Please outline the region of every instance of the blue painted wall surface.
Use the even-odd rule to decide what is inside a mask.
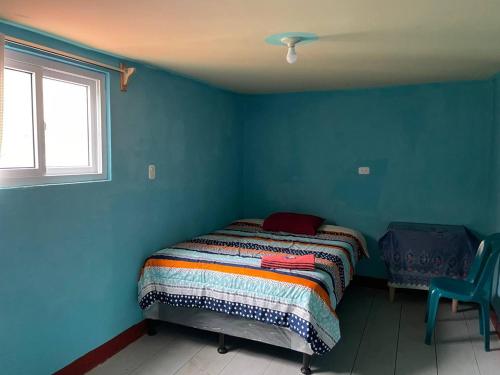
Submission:
[[[234,95],[190,80],[133,63],[138,67],[137,75],[132,76],[128,93],[120,93],[118,74],[111,74],[112,181],[105,182],[0,190],[0,374],[47,374],[59,369],[141,320],[141,314],[136,301],[136,284],[139,267],[147,255],[163,246],[222,226],[239,216],[240,133]],[[117,64],[110,56],[102,56],[0,23],[1,32]],[[157,180],[147,180],[147,166],[150,162],[157,164]]]
[[[493,78],[494,88],[493,102],[494,104],[494,131],[492,156],[493,160],[492,177],[492,202],[491,206],[493,214],[494,231],[500,232],[500,147],[499,149],[500,141],[500,74],[498,74]],[[498,317],[500,317],[500,263],[496,269],[496,273],[494,278],[495,282],[493,289],[493,296],[492,303]]]
[[[0,372],[7,374],[39,374],[57,370],[141,320],[136,301],[136,279],[139,265],[154,249],[221,226],[240,216],[263,217],[275,210],[305,211],[322,215],[332,222],[359,229],[367,236],[373,259],[360,263],[358,273],[384,278],[384,267],[379,258],[376,241],[391,220],[405,220],[465,224],[482,235],[500,229],[500,200],[497,193],[500,182],[500,157],[495,146],[500,143],[500,81],[463,82],[365,90],[251,96],[233,94],[133,62],[138,69],[126,94],[119,92],[118,74],[111,74],[110,90],[113,181],[107,182],[0,190]],[[0,23],[0,31],[5,33],[116,64],[116,59]],[[159,178],[148,182],[146,165],[156,163]],[[358,166],[370,166],[371,176],[357,176]],[[500,312],[499,298],[493,301]]]
[[[243,176],[245,216],[263,217],[275,210],[305,211],[320,215],[340,225],[356,228],[367,236],[372,259],[360,263],[358,273],[383,278],[386,269],[380,260],[376,240],[382,235],[390,220],[463,224],[482,234],[491,231],[490,217],[484,213],[489,210],[492,133],[492,81],[481,81],[334,92],[248,96],[243,105],[244,137],[244,167]],[[358,166],[369,166],[372,174],[365,176],[356,174]]]

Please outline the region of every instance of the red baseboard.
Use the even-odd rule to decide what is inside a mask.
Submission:
[[[142,321],[126,330],[117,336],[93,350],[89,352],[55,373],[55,375],[77,375],[84,374],[105,361],[145,334],[146,330],[146,321]]]

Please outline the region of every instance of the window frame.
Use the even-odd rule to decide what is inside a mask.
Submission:
[[[106,92],[107,76],[104,72],[87,69],[71,63],[60,62],[49,58],[36,56],[30,53],[13,50],[5,48],[4,68],[28,72],[32,74],[32,96],[34,168],[6,168],[0,169],[0,188],[36,185],[41,185],[108,180],[108,134],[106,106]],[[45,160],[45,130],[43,102],[43,80],[45,78],[87,86],[89,166],[73,167],[47,167]]]

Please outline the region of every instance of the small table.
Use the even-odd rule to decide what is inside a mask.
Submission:
[[[394,298],[395,288],[407,288],[428,290],[430,281],[433,277],[448,277],[460,279],[465,278],[478,248],[479,241],[465,226],[398,222],[393,222],[388,225],[387,231],[379,241],[379,246],[387,268],[389,278],[388,283],[391,302]],[[452,308],[456,310],[456,300]]]

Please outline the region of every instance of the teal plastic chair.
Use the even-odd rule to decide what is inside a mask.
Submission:
[[[479,304],[480,308],[480,332],[484,337],[484,343],[486,352],[490,350],[489,327],[489,314],[494,270],[500,256],[500,234],[494,234],[485,239],[479,247],[468,276],[465,280],[460,280],[448,278],[432,278],[429,290],[426,316],[427,324],[425,340],[426,345],[430,345],[435,326],[436,316],[440,298],[444,297],[465,302],[471,302]]]
[[[490,253],[491,247],[484,247],[484,241],[481,241],[475,256],[465,280],[470,283],[474,283],[481,270],[484,265],[484,261],[485,257]],[[431,279],[431,286],[432,282],[440,284],[447,281],[450,278],[443,277],[440,277]],[[429,302],[431,293],[430,292],[431,287],[430,285],[427,301],[427,307],[426,311],[425,322],[427,322],[428,318],[429,308]]]

